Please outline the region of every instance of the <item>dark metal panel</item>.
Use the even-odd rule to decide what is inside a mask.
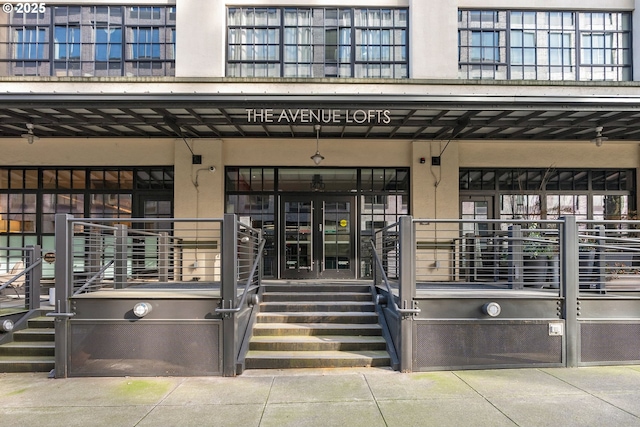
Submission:
[[[579,321],[580,331],[581,365],[592,364],[635,363],[640,362],[640,321],[623,321],[615,322],[611,321],[607,322],[601,321]]]
[[[563,336],[549,334],[549,322],[540,320],[534,321],[446,321],[441,322],[414,320],[414,335],[415,339],[414,354],[414,371],[441,369],[480,368],[552,366],[563,366]]]
[[[140,297],[120,297],[107,299],[103,298],[76,298],[71,300],[72,310],[75,314],[74,319],[85,320],[126,320],[134,322],[145,322],[164,319],[180,320],[189,319],[216,319],[221,317],[214,310],[220,303],[220,298],[200,299],[181,299],[177,289],[176,296],[172,298],[155,298],[150,292],[148,296]],[[135,316],[132,311],[135,303],[144,302],[151,304],[152,310],[148,315],[141,319]]]
[[[70,351],[69,376],[173,376],[220,375],[222,366],[222,345],[221,330],[222,324],[221,320],[201,321],[153,321],[147,322],[83,321],[73,319],[70,326]]]
[[[614,319],[640,319],[640,297],[620,295],[613,296],[610,292],[607,297],[596,298],[598,297],[579,298],[578,303],[579,312],[578,319],[581,320]]]
[[[428,299],[418,298],[417,303],[421,311],[417,318],[422,319],[492,319],[483,312],[483,306],[490,302],[497,302],[501,307],[501,312],[498,318],[493,320],[510,319],[561,319],[562,300],[558,298],[530,298],[502,296],[498,298],[479,295],[473,296],[469,295],[462,298],[432,298]]]

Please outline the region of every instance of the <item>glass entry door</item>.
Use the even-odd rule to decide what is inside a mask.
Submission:
[[[282,196],[281,209],[281,278],[355,278],[355,245],[356,241],[354,221],[355,215],[355,201],[354,197],[327,196],[323,194],[313,194],[294,196]]]

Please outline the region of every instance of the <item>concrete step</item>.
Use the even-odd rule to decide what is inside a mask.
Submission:
[[[261,312],[257,314],[256,321],[260,323],[333,323],[356,324],[378,323],[378,315],[374,312],[308,312],[304,313],[296,312]]]
[[[52,329],[54,328],[55,324],[55,319],[51,317],[42,316],[36,317],[28,320],[27,324],[29,328]]]
[[[322,368],[355,367],[389,366],[391,362],[387,351],[353,351],[349,352],[339,351],[262,351],[250,350],[247,354],[245,362],[248,369],[275,369],[298,368]]]
[[[0,356],[54,356],[55,352],[55,343],[52,341],[35,341],[31,342],[15,341],[0,345]]]
[[[53,342],[55,339],[55,329],[36,328],[30,329],[25,329],[14,332],[13,337],[14,342],[23,341],[21,342],[44,341],[48,341]]]
[[[28,372],[48,372],[55,368],[55,358],[52,356],[0,356],[0,372],[5,373]]]
[[[254,325],[253,332],[253,336],[270,335],[277,335],[281,336],[292,335],[307,336],[322,335],[381,335],[381,328],[379,324],[358,324],[318,323],[258,323]]]
[[[263,312],[371,312],[375,311],[375,307],[372,301],[365,302],[325,301],[321,302],[311,301],[296,301],[294,302],[264,302],[260,304],[260,311]]]
[[[365,302],[373,300],[370,292],[306,292],[302,293],[296,292],[273,292],[269,291],[263,293],[262,298],[264,302],[304,301],[358,301]]]
[[[263,285],[265,292],[285,292],[308,293],[325,293],[348,292],[362,292],[371,293],[371,286],[366,284],[336,284],[306,283],[304,284],[269,284]]]
[[[268,351],[361,351],[382,350],[386,350],[386,342],[382,336],[363,336],[341,335],[318,335],[314,336],[254,336],[250,342],[249,350]]]

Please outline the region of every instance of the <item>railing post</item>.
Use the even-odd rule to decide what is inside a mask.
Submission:
[[[508,233],[509,238],[508,245],[508,280],[511,286],[511,289],[524,289],[523,266],[523,235],[520,225],[509,226]]]
[[[104,251],[104,246],[103,237],[99,229],[96,228],[91,230],[87,238],[86,248],[88,248],[88,252],[86,255],[86,263],[87,279],[92,277],[101,270],[102,262]]]
[[[40,308],[40,295],[42,271],[42,264],[30,270],[26,275],[25,298],[26,309],[30,310],[35,310]],[[41,248],[38,244],[34,246],[27,246],[26,263],[26,269],[39,261],[41,261]]]
[[[126,287],[127,279],[128,246],[127,244],[128,238],[128,229],[126,224],[117,224],[114,233],[114,289],[122,289]]]
[[[73,257],[72,253],[73,231],[73,227],[70,221],[72,216],[68,214],[55,214],[55,248],[56,252],[55,275],[55,296],[56,300],[55,307],[57,313],[69,313],[70,309],[70,304],[69,299],[73,285]],[[68,374],[68,369],[69,333],[70,327],[68,318],[60,317],[55,317],[55,378],[66,378]]]
[[[597,240],[595,257],[594,264],[595,273],[593,275],[597,280],[595,285],[597,289],[604,291],[606,286],[605,283],[606,277],[605,264],[606,266],[605,259],[604,249],[603,247],[606,241],[606,233],[604,225],[598,225],[596,228],[598,232],[599,239]]]
[[[237,217],[233,214],[225,214],[222,227],[222,261],[221,300],[222,308],[234,308],[237,297],[237,246],[238,236]],[[235,316],[231,313],[224,313],[222,321],[223,323],[223,376],[236,376],[236,346],[237,324]]]
[[[411,216],[401,216],[399,223],[399,250],[400,254],[399,291],[399,307],[407,309],[414,308],[414,301],[416,285],[415,282],[415,255],[416,247],[414,227],[413,221]],[[412,372],[413,348],[412,342],[413,328],[413,315],[406,315],[401,317],[400,344],[400,372]]]
[[[566,361],[567,367],[577,367],[580,360],[579,335],[579,326],[578,322],[579,310],[579,274],[578,229],[575,216],[564,216],[560,225],[560,233],[561,238],[560,242],[561,268],[561,287],[564,298],[564,306],[563,315],[565,320]]]
[[[169,282],[169,238],[167,232],[161,232],[158,239],[158,280],[161,282]]]

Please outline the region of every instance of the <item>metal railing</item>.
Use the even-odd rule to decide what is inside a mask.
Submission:
[[[542,289],[560,289],[560,243],[558,230],[562,221],[446,220],[436,220],[414,219],[415,232],[414,236],[416,249],[415,276],[418,284],[455,284],[478,288],[509,289],[537,288]]]
[[[204,220],[200,219],[116,219],[112,218],[78,219],[69,217],[64,219],[68,237],[65,246],[68,250],[69,274],[72,286],[71,295],[107,289],[119,289],[134,286],[141,288],[164,286],[168,290],[186,286],[219,283],[221,274],[221,219]]]
[[[580,288],[583,293],[615,291],[619,293],[634,292],[640,291],[640,221],[595,221],[578,221],[579,268]]]
[[[216,309],[216,312],[223,315],[240,312],[245,306],[249,294],[254,291],[258,290],[261,284],[261,271],[260,267],[263,253],[266,241],[263,238],[262,231],[251,227],[249,225],[238,223],[237,232],[237,274],[239,286],[237,290],[240,295],[239,301],[231,307],[221,307]]]
[[[0,291],[7,292],[6,289],[11,288],[18,300],[23,300],[24,303],[16,304],[12,302],[0,301],[0,307],[18,307],[30,310],[38,309],[40,305],[42,267],[41,250],[40,246],[19,247],[0,247],[0,258],[2,261],[0,264]]]
[[[225,376],[234,376],[241,354],[240,350],[248,335],[251,316],[245,316],[258,301],[262,275],[261,262],[265,244],[261,230],[238,222],[236,215],[228,214],[219,219],[183,219],[171,218],[161,219],[115,218],[79,219],[60,213],[56,218],[56,311],[47,315],[57,318],[55,334],[65,338],[56,342],[56,377],[65,377],[68,371],[67,342],[75,314],[72,298],[84,299],[82,294],[100,291],[113,292],[127,287],[142,291],[162,289],[164,298],[169,298],[164,291],[178,292],[195,289],[211,289],[206,298],[211,299],[221,322],[221,339],[222,371]]]
[[[567,243],[561,229],[566,223],[564,219],[554,220],[479,220],[457,219],[412,219],[412,229],[407,232],[401,230],[398,222],[377,231],[372,242],[375,283],[389,289],[392,294],[399,295],[402,259],[408,254],[401,254],[401,239],[412,239],[409,247],[412,270],[411,275],[418,289],[446,289],[507,290],[522,289],[563,296],[563,264],[573,262],[577,267],[577,288],[581,292],[640,292],[640,221],[606,221],[598,220],[577,222],[577,231],[569,234],[578,248],[577,255],[562,252]],[[404,272],[406,278],[410,273]]]
[[[388,297],[386,303],[391,305],[392,310],[402,316],[420,313],[420,309],[415,308],[399,307],[396,301],[397,293],[394,294],[394,289],[391,285],[387,273],[389,270],[389,251],[387,250],[390,246],[387,242],[377,246],[374,240],[371,240],[373,262],[375,266],[374,283],[379,284],[383,284],[388,294]],[[399,274],[397,264],[396,262],[392,270],[395,274]],[[387,259],[386,263],[381,260],[383,256]],[[395,290],[399,289],[396,283]],[[393,241],[398,239],[389,239]],[[381,254],[387,254],[385,256]]]

